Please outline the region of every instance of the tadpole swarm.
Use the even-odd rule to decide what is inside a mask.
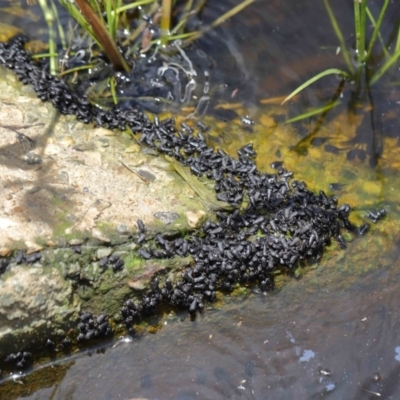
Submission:
[[[230,291],[236,283],[247,284],[256,281],[263,292],[273,286],[273,271],[284,266],[293,269],[300,261],[310,257],[320,259],[325,248],[334,238],[343,249],[347,245],[341,234],[342,226],[351,231],[357,230],[348,219],[351,208],[347,205],[338,206],[336,197],[329,197],[323,192],[316,194],[308,190],[305,183],[293,179],[293,173],[284,169],[281,161],[271,163],[273,173],[260,172],[254,161],[256,154],[251,143],[238,150],[238,158],[231,157],[223,151],[208,147],[200,124],[198,133],[185,123],[178,129],[173,118],[160,121],[156,116],[153,123],[141,110],[124,108],[118,105],[107,112],[92,106],[86,98],[73,92],[62,79],[52,76],[33,62],[28,52],[24,50],[25,38],[17,37],[8,42],[0,44],[0,64],[14,71],[22,83],[32,85],[40,99],[51,102],[55,108],[64,114],[72,114],[85,123],[93,122],[106,128],[123,130],[129,127],[134,134],[140,135],[139,142],[172,157],[187,167],[198,177],[205,176],[215,181],[215,188],[217,199],[235,207],[233,212],[216,212],[216,220],[205,222],[198,236],[169,240],[159,233],[155,238],[157,245],[149,246],[147,242],[146,229],[142,222],[138,222],[140,247],[139,254],[145,259],[192,255],[195,265],[186,268],[178,282],[165,281],[161,287],[157,277],[151,284],[151,288],[139,303],[129,299],[122,308],[121,314],[129,331],[140,317],[154,312],[161,301],[172,305],[187,308],[192,314],[203,308],[205,300],[212,302],[216,297],[216,290]],[[112,263],[116,270],[123,267],[122,261],[105,259],[104,264]],[[248,205],[245,210],[238,209],[244,200]],[[89,331],[81,332],[81,337],[88,336]],[[368,228],[362,227],[362,235]]]

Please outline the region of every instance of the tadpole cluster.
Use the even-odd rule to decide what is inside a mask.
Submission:
[[[109,318],[105,313],[101,313],[97,316],[93,315],[90,311],[86,311],[80,314],[80,320],[77,326],[78,333],[77,340],[79,342],[83,342],[88,341],[95,338],[100,338],[109,336],[113,333],[113,329],[109,323]]]
[[[138,243],[142,246],[138,253],[145,259],[171,257],[176,254],[193,256],[196,264],[184,272],[182,280],[173,287],[169,281],[159,290],[158,282],[140,305],[134,306],[130,303],[123,310],[124,317],[130,321],[135,315],[137,309],[145,312],[152,309],[159,301],[164,300],[173,305],[185,306],[192,310],[202,308],[203,300],[213,300],[217,289],[230,290],[236,282],[245,283],[257,281],[262,289],[272,286],[271,272],[279,267],[293,268],[298,262],[308,257],[321,258],[324,247],[334,238],[342,248],[347,246],[341,234],[342,225],[350,231],[356,230],[348,218],[351,208],[347,205],[337,206],[337,197],[329,197],[322,191],[318,194],[309,191],[305,183],[293,179],[293,173],[285,169],[281,161],[272,163],[273,173],[260,172],[255,162],[256,153],[251,143],[239,149],[237,158],[231,157],[220,149],[216,150],[208,146],[201,126],[197,132],[185,122],[179,129],[173,118],[152,121],[139,109],[125,109],[118,105],[107,111],[92,106],[86,98],[73,92],[61,78],[54,77],[39,67],[24,48],[25,38],[17,37],[8,42],[0,44],[0,63],[15,72],[23,83],[32,85],[39,97],[44,101],[50,101],[62,114],[72,114],[85,123],[91,122],[104,127],[123,130],[128,127],[140,137],[139,142],[174,158],[189,168],[194,175],[214,180],[217,199],[236,207],[234,212],[216,212],[216,222],[208,221],[203,225],[201,235],[186,239],[167,240],[161,235],[156,236],[157,248],[147,247],[145,227],[140,222]],[[100,266],[112,265],[114,269],[123,268],[123,261],[111,257],[100,260]],[[248,204],[244,210],[238,211],[244,201]]]
[[[213,220],[206,221],[198,232],[192,236],[170,239],[158,233],[152,241],[142,221],[138,221],[138,235],[137,242],[140,246],[138,253],[144,259],[170,258],[176,255],[193,257],[193,263],[183,271],[175,283],[167,279],[162,282],[157,278],[152,281],[150,288],[140,301],[128,300],[121,309],[121,314],[128,330],[132,331],[134,324],[144,315],[151,315],[161,302],[188,309],[191,314],[203,310],[205,300],[211,302],[216,300],[216,290],[229,291],[237,284],[256,284],[264,292],[273,287],[273,272],[281,268],[292,270],[302,261],[311,258],[316,261],[321,258],[325,247],[335,240],[342,249],[347,246],[341,232],[343,228],[361,235],[367,231],[369,226],[355,227],[349,220],[350,206],[343,204],[339,206],[337,196],[327,196],[322,190],[317,194],[310,191],[305,183],[293,178],[293,173],[285,169],[282,161],[272,162],[270,172],[260,172],[255,162],[256,152],[251,143],[239,149],[237,157],[230,156],[221,149],[216,150],[208,146],[202,124],[197,124],[198,131],[184,122],[179,128],[172,117],[161,121],[155,116],[153,122],[139,109],[124,108],[118,105],[107,111],[92,106],[85,96],[74,93],[61,78],[54,77],[39,67],[24,48],[25,38],[17,37],[9,42],[0,44],[0,64],[14,71],[22,83],[32,85],[40,99],[51,102],[53,106],[63,114],[72,114],[85,123],[91,122],[107,128],[124,130],[128,127],[139,136],[140,143],[155,149],[174,158],[188,168],[197,177],[205,176],[214,181],[217,199],[231,205],[234,211],[217,211]],[[111,328],[105,315],[95,316],[88,312],[80,316],[77,341],[85,341],[97,336],[108,335]],[[101,267],[111,266],[115,271],[123,267],[123,260],[117,257],[111,256],[98,261]],[[374,222],[384,215],[380,212],[369,216]]]
[[[20,250],[19,250],[14,254],[16,255],[12,256],[0,257],[0,275],[2,275],[7,270],[10,265],[10,264],[14,263],[18,265],[23,263],[24,262],[28,264],[33,264],[36,262],[41,260],[42,256],[40,251],[35,252],[28,254]]]
[[[100,268],[104,269],[108,267],[112,268],[113,272],[117,272],[123,269],[124,265],[124,260],[119,257],[118,255],[114,254],[110,256],[104,257],[100,259],[99,260],[99,264]]]
[[[7,269],[10,263],[10,259],[5,257],[1,257],[3,258],[0,258],[0,275],[2,275]]]
[[[19,352],[14,354],[14,353],[9,354],[5,359],[5,363],[9,363],[14,365],[13,366],[19,369],[23,369],[29,366],[32,362],[32,355],[30,352],[26,351],[21,351]]]
[[[275,173],[261,173],[254,164],[255,151],[249,144],[238,151],[238,160],[219,150],[215,151],[206,146],[204,138],[199,134],[190,138],[195,151],[190,150],[191,156],[182,161],[185,165],[195,166],[194,174],[204,174],[216,181],[216,190],[220,195],[220,199],[236,206],[245,198],[249,204],[242,212],[237,208],[232,212],[217,211],[215,221],[208,220],[204,223],[199,234],[185,238],[168,239],[161,234],[155,235],[154,240],[147,243],[146,230],[142,221],[138,221],[138,242],[141,247],[138,253],[145,259],[169,258],[175,255],[193,257],[194,264],[183,271],[179,280],[174,284],[167,279],[161,287],[158,279],[153,280],[150,290],[138,304],[129,299],[121,310],[128,329],[144,314],[153,312],[161,301],[175,307],[186,308],[192,313],[203,310],[204,301],[213,302],[217,291],[231,291],[236,283],[244,285],[256,283],[263,292],[273,287],[273,272],[279,268],[294,269],[299,262],[308,258],[321,259],[324,248],[334,239],[340,247],[345,248],[346,242],[341,234],[342,227],[361,234],[358,230],[348,219],[351,208],[347,205],[339,205],[336,197],[329,197],[322,191],[317,195],[308,190],[305,183],[293,179],[293,174],[284,169],[281,162],[272,163]]]

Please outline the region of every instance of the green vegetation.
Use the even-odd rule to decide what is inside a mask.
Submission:
[[[400,27],[395,28],[398,30],[396,35],[392,35],[390,39],[386,45],[380,31],[382,26],[389,2],[389,0],[384,1],[377,20],[375,19],[367,5],[367,0],[354,0],[354,15],[355,59],[352,60],[351,52],[345,42],[345,40],[338,21],[331,8],[328,0],[323,0],[328,15],[334,31],[339,43],[339,50],[342,55],[347,69],[330,68],[318,74],[305,82],[285,98],[284,103],[313,83],[322,78],[328,75],[338,75],[342,77],[344,81],[348,81],[352,83],[355,96],[352,96],[354,100],[352,106],[353,108],[364,96],[368,99],[371,87],[386,74],[392,69],[394,69],[400,56]],[[344,87],[343,83],[336,92],[334,97],[324,106],[314,109],[287,121],[289,123],[310,117],[317,114],[325,114],[340,103],[338,99]],[[367,27],[370,25],[374,28],[369,38],[367,34]],[[397,38],[393,46],[393,38]],[[381,45],[378,47],[377,42]]]
[[[191,32],[186,30],[186,24],[190,18],[200,13],[208,0],[139,0],[129,3],[125,3],[121,0],[59,0],[61,4],[75,21],[80,29],[70,28],[69,44],[68,46],[63,27],[60,23],[54,0],[39,0],[49,31],[48,53],[37,55],[37,58],[44,57],[50,57],[50,72],[54,75],[64,75],[93,67],[92,65],[82,66],[66,71],[58,69],[59,57],[57,50],[57,42],[61,43],[63,51],[67,54],[73,55],[70,44],[75,39],[85,37],[90,39],[91,43],[96,43],[99,49],[109,60],[115,71],[130,71],[132,68],[130,59],[134,54],[148,52],[152,47],[155,53],[168,50],[168,44],[175,40],[184,40],[183,46],[200,37],[209,30],[219,25],[239,12],[255,0],[245,0],[218,18],[214,22],[198,31]],[[149,29],[149,25],[145,19],[158,29]],[[58,25],[58,39],[56,31],[55,25]],[[124,48],[124,53],[120,50]]]

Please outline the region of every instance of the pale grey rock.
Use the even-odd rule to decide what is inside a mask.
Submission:
[[[97,249],[96,254],[97,258],[99,259],[110,256],[113,251],[113,249],[108,247],[109,248],[103,248],[105,247]]]

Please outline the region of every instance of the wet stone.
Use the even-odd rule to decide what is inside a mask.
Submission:
[[[199,210],[195,211],[190,211],[186,212],[186,214],[189,226],[192,228],[194,228],[198,227],[199,224],[202,219],[206,214],[202,210]]]
[[[67,243],[71,246],[77,246],[82,245],[84,241],[82,240],[84,239],[72,239]]]
[[[128,226],[125,224],[121,224],[116,227],[117,232],[121,234],[127,234],[129,233]]]
[[[167,224],[173,223],[175,220],[179,218],[179,216],[177,213],[169,212],[157,212],[153,214],[155,218],[161,221],[162,223]]]
[[[81,271],[81,267],[79,263],[77,262],[69,264],[66,266],[65,277],[71,279],[78,279],[80,276]]]
[[[99,138],[99,140],[101,147],[105,148],[110,146],[109,140],[104,138]]]
[[[112,254],[113,250],[112,248],[100,248],[96,251],[96,255],[98,259],[101,259],[106,258]]]

